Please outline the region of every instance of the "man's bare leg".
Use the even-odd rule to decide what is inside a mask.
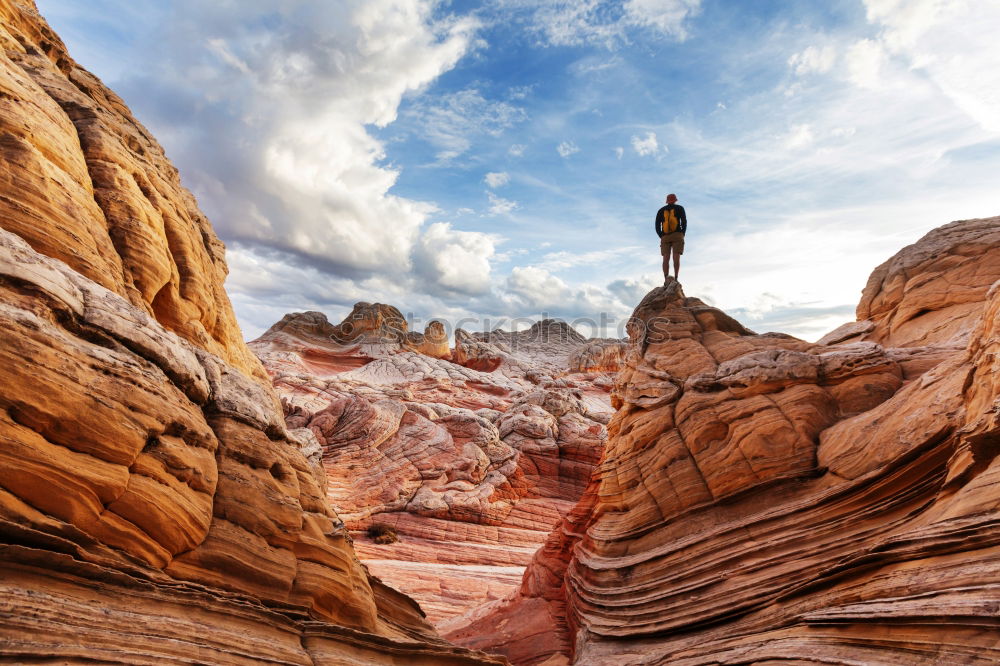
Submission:
[[[672,247],[674,270],[675,278],[679,280],[679,271],[680,255],[676,247]]]
[[[669,265],[670,259],[670,251],[669,247],[667,253],[663,255],[662,267],[665,280],[669,279],[670,275]]]

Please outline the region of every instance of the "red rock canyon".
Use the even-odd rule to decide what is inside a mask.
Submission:
[[[449,331],[442,321],[414,331],[392,304],[360,303],[338,324],[317,312],[290,313],[258,339],[245,344],[224,286],[225,249],[160,146],[116,95],[73,60],[30,0],[0,0],[0,662],[9,663],[248,664],[835,664],[986,664],[1000,660],[1000,217],[946,223],[873,270],[852,321],[812,344],[781,333],[758,334],[669,280],[636,305],[625,339],[588,339],[563,322],[545,319],[519,331]]]

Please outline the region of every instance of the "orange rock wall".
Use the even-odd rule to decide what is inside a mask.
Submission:
[[[857,309],[858,321],[869,320],[876,325],[867,338],[894,348],[946,343],[956,338],[964,347],[970,326],[978,318],[987,289],[1000,277],[1000,218],[995,217],[951,223],[931,231],[917,243],[905,248],[874,270],[868,281]]]
[[[243,343],[222,284],[226,273],[222,247],[159,148],[114,95],[74,63],[30,3],[0,1],[0,352],[0,662],[133,663],[473,664],[499,662],[449,645],[437,637],[414,602],[371,577],[359,562],[343,524],[326,499],[327,477],[308,456],[310,443],[287,433],[281,409],[259,363]]]
[[[223,285],[227,273],[223,246],[154,138],[134,119],[124,102],[71,59],[60,39],[39,16],[32,3],[1,0],[0,5],[0,135],[0,217],[4,229],[18,234],[40,253],[62,260],[76,271],[153,315],[162,325],[200,347],[219,356],[245,373],[265,378],[258,362],[247,350]]]

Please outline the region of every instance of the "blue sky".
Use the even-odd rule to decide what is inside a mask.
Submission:
[[[870,270],[931,228],[955,219],[1000,215],[1000,55],[993,43],[1000,26],[1000,4],[933,0],[735,1],[707,0],[486,0],[482,1],[384,0],[199,2],[126,0],[38,0],[39,8],[81,62],[117,91],[162,143],[227,245],[231,273],[227,285],[246,335],[252,339],[288,311],[319,309],[337,321],[358,300],[391,302],[421,322],[436,316],[474,329],[515,317],[556,316],[621,324],[644,293],[662,280],[652,218],[667,192],[676,192],[689,213],[689,233],[680,275],[686,292],[726,309],[756,331],[778,330],[811,339],[850,319]]]

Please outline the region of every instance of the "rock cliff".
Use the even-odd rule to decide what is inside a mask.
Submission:
[[[223,248],[156,142],[131,116],[123,102],[74,62],[29,1],[0,0],[0,377],[0,661],[20,663],[245,664],[500,663],[441,641],[412,601],[373,578],[358,561],[343,523],[326,500],[327,477],[309,458],[312,443],[288,433],[278,401],[259,362],[244,344],[222,284],[226,273]]]
[[[446,636],[463,644],[503,652],[516,664],[716,664],[794,662],[837,664],[876,663],[995,663],[1000,657],[997,640],[1000,593],[1000,447],[998,351],[1000,347],[1000,218],[955,222],[931,233],[875,270],[858,309],[861,320],[828,337],[829,344],[810,344],[779,334],[756,335],[683,293],[675,280],[650,292],[636,308],[630,327],[630,346],[613,395],[618,411],[610,423],[606,451],[583,496],[532,561],[516,594],[450,622]]]
[[[603,446],[610,407],[611,376],[621,358],[610,352],[587,354],[586,368],[571,360],[592,345],[567,324],[547,319],[522,332],[456,333],[456,351],[449,350],[443,327],[414,335],[395,307],[360,302],[342,324],[332,325],[318,312],[288,314],[251,346],[264,362],[285,405],[287,426],[314,439],[329,480],[328,496],[354,537],[359,556],[375,574],[417,599],[430,620],[437,623],[506,595],[517,586],[526,565],[551,530],[580,497]],[[373,526],[396,536],[377,541],[366,533]],[[620,348],[622,343],[608,340],[592,343],[604,349]],[[428,344],[428,339],[444,340],[444,349]]]

